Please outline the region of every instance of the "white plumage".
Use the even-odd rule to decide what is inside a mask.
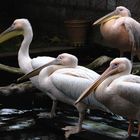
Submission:
[[[1,43],[9,39],[19,35],[23,35],[23,40],[21,44],[20,48],[18,52],[18,60],[19,66],[23,72],[23,73],[27,74],[28,73],[34,69],[39,67],[55,59],[52,57],[46,56],[42,56],[34,58],[31,58],[29,55],[29,48],[31,41],[32,43],[33,33],[32,28],[30,22],[26,19],[16,19],[10,27],[2,33],[0,35],[0,43]],[[38,76],[37,76],[30,79],[33,85],[35,85],[38,89],[43,90],[39,87],[38,80]],[[50,115],[52,118],[55,114],[55,109],[56,105],[54,105],[52,108],[52,113],[50,113]],[[53,104],[56,104],[55,101]]]
[[[85,100],[77,105],[74,105],[75,101],[86,88],[94,81],[99,77],[99,74],[82,66],[72,65],[70,64],[75,64],[75,61],[77,61],[76,57],[73,56],[65,53],[60,55],[55,59],[58,59],[60,63],[57,62],[58,65],[51,65],[46,67],[41,70],[41,68],[38,72],[38,69],[24,76],[25,79],[28,78],[34,74],[39,74],[38,81],[39,79],[39,85],[45,92],[50,94],[51,95],[56,99],[53,100],[57,100],[66,103],[70,105],[73,105],[76,107],[79,113],[79,122],[77,126],[70,127],[70,126],[65,127],[64,130],[66,130],[66,134],[65,132],[66,137],[69,137],[70,134],[73,134],[78,132],[81,131],[81,127],[85,112],[86,108],[99,109],[105,111],[110,112],[107,108],[95,99],[93,95],[91,99]],[[62,59],[57,58],[61,57]],[[68,60],[64,62],[64,60]]]
[[[111,62],[109,68],[100,76],[98,80],[91,85],[88,89],[84,91],[76,102],[76,103],[79,102],[89,94],[93,91],[95,91],[95,98],[103,104],[111,111],[116,114],[127,117],[130,121],[128,132],[129,136],[131,135],[133,127],[132,122],[134,120],[138,120],[139,124],[138,129],[138,134],[140,138],[140,76],[130,74],[132,67],[132,65],[130,61],[126,58],[117,58],[112,61]],[[86,97],[89,98],[91,97]]]

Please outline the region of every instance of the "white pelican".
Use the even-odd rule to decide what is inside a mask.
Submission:
[[[33,33],[32,28],[30,22],[26,19],[16,19],[10,27],[2,33],[0,35],[0,43],[1,43],[7,40],[16,36],[23,35],[24,38],[21,44],[18,54],[18,62],[21,69],[25,74],[28,73],[34,69],[43,65],[55,59],[52,57],[44,56],[33,58],[32,59],[29,55],[29,46],[31,42],[33,37]],[[38,89],[42,90],[41,89],[38,84],[38,76],[37,76],[30,79],[34,86],[35,85]],[[51,111],[49,115],[51,117],[55,116],[55,110],[57,102],[53,100],[52,110]],[[52,96],[51,98],[53,98]]]
[[[79,113],[79,122],[77,126],[67,126],[64,128],[65,132],[65,136],[68,137],[72,134],[74,134],[80,132],[82,127],[82,123],[84,118],[85,110],[88,108],[96,109],[95,108],[108,112],[110,112],[107,108],[96,100],[97,99],[92,98],[92,100],[89,99],[76,105],[74,105],[75,101],[84,90],[94,81],[99,77],[99,74],[91,70],[81,66],[72,65],[77,63],[77,59],[74,59],[75,57],[72,58],[71,61],[65,61],[65,66],[63,61],[63,59],[67,60],[71,58],[66,59],[66,56],[70,54],[65,54],[65,57],[63,56],[64,54],[62,54],[57,57],[61,56],[61,60],[60,58],[57,60],[57,65],[50,65],[51,64],[55,64],[54,61],[49,63],[50,66],[47,64],[20,78],[19,80],[23,80],[27,78],[29,78],[35,75],[39,74],[39,84],[42,89],[47,93],[49,93],[54,96],[56,100],[63,102],[70,105],[73,105],[76,107]],[[60,63],[58,63],[59,60]],[[72,61],[73,58],[73,63]]]
[[[111,62],[109,67],[100,77],[97,81],[93,83],[90,87],[85,90],[77,100],[76,103],[80,102],[80,101],[93,91],[94,91],[95,95],[95,98],[103,104],[111,111],[116,114],[123,116],[126,116],[130,121],[130,123],[128,129],[128,135],[131,136],[132,130],[133,129],[132,126],[131,120],[138,120],[139,125],[138,126],[138,134],[140,138],[140,76],[138,76],[130,74],[132,67],[132,65],[130,61],[126,58],[116,58]]]
[[[140,51],[137,50],[140,50],[140,23],[139,23],[134,19],[131,16],[131,15],[130,11],[126,8],[122,6],[118,6],[120,7],[116,7],[116,9],[112,12],[99,19],[92,24],[94,25],[101,24],[100,29],[101,33],[103,37],[110,45],[110,47],[117,48],[120,50],[120,56],[122,56],[124,52],[128,51],[131,52],[131,61],[133,61],[133,57],[136,53],[139,58],[140,56]]]

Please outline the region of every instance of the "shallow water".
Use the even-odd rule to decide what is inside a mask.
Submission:
[[[40,117],[37,115],[41,112],[42,114],[48,110],[40,109],[33,109],[27,110],[21,109],[3,108],[1,109],[0,110],[0,140],[65,140],[64,136],[64,132],[60,129],[66,125],[75,125],[78,119],[76,114],[74,109],[72,113],[70,109],[66,110],[63,113],[58,111],[56,119],[49,119],[44,117]],[[124,139],[126,138],[126,134],[127,124],[126,120],[120,117],[116,116],[114,116],[98,112],[93,112],[97,115],[88,115],[88,118],[84,121],[83,126],[83,128],[87,130],[85,131],[84,131],[79,134],[74,135],[69,138],[71,140],[91,140],[91,137],[94,137],[95,140],[109,140]],[[106,116],[103,119],[102,115]],[[137,137],[132,137],[133,140]]]
[[[37,114],[38,111],[36,109],[35,111],[31,110],[24,110],[12,109],[4,108],[0,110],[0,140],[62,140],[64,139],[64,135],[62,133],[58,134],[58,133],[56,130],[54,131],[48,129],[47,126],[45,129],[45,126],[39,124],[36,120],[35,112]]]

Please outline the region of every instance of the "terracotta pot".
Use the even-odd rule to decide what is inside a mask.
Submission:
[[[87,36],[87,30],[89,25],[89,21],[85,20],[68,20],[66,21],[65,22],[65,23],[67,31],[68,37],[70,41],[71,45],[76,46],[84,46],[86,42]]]

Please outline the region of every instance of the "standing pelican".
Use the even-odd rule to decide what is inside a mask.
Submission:
[[[101,24],[100,29],[101,33],[103,37],[110,45],[110,47],[117,48],[120,50],[120,56],[122,56],[124,52],[128,51],[131,52],[131,61],[133,61],[133,57],[135,53],[136,53],[139,58],[140,54],[140,51],[137,50],[140,50],[140,25],[137,21],[132,18],[131,19],[131,14],[129,10],[126,8],[122,6],[118,6],[120,7],[116,7],[116,9],[112,12],[94,22],[93,25],[100,24]]]
[[[138,76],[130,74],[132,67],[132,65],[130,61],[126,58],[115,58],[110,64],[109,68],[101,75],[99,79],[88,88],[79,98],[76,102],[77,103],[79,102],[88,95],[94,90],[95,96],[95,98],[103,104],[111,111],[116,114],[118,114],[122,116],[126,116],[129,120],[138,120],[139,125],[138,126],[138,135],[140,138],[140,76]],[[128,135],[130,136],[132,132],[132,125],[131,122],[128,128]]]
[[[70,105],[73,105],[76,107],[79,113],[79,122],[77,126],[67,126],[64,128],[65,132],[65,136],[68,137],[72,134],[74,134],[80,132],[82,127],[82,123],[83,121],[86,108],[90,108],[95,109],[95,108],[108,112],[110,112],[105,106],[100,103],[95,99],[91,100],[89,99],[76,105],[74,105],[75,101],[84,90],[94,81],[99,77],[99,74],[91,70],[81,66],[77,66],[77,59],[73,56],[69,54],[62,54],[58,56],[57,61],[55,60],[49,63],[50,66],[47,64],[20,78],[19,80],[23,80],[27,78],[31,78],[31,77],[36,75],[39,74],[38,78],[40,87],[47,93],[49,93],[54,96],[56,100],[66,103]],[[53,62],[57,62],[55,66],[55,63]],[[70,59],[69,55],[70,56],[72,57]]]
[[[34,69],[43,65],[55,59],[53,57],[43,56],[35,58],[31,58],[29,55],[29,46],[31,42],[33,37],[33,33],[31,25],[27,19],[16,19],[10,27],[2,33],[0,35],[0,43],[1,43],[11,38],[16,36],[23,35],[24,38],[21,44],[18,54],[18,62],[21,69],[25,74],[28,73]],[[57,102],[54,99],[53,102],[52,109],[49,115],[51,117],[55,116],[55,110]],[[38,83],[38,76],[37,76],[30,79],[33,84],[34,85],[39,89],[41,90]],[[53,99],[52,95],[51,98]]]

